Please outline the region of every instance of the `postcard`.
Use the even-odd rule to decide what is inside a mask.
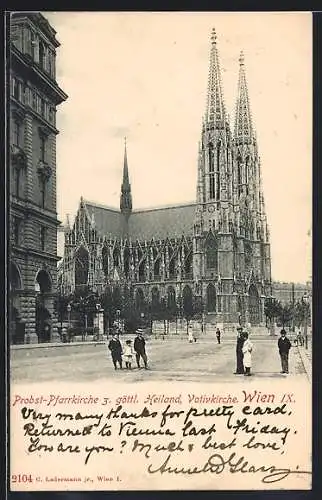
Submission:
[[[305,12],[27,12],[10,14],[9,113],[7,117],[10,146],[8,154],[10,237],[9,265],[10,433],[10,491],[221,490],[310,490],[312,478],[312,273],[311,269],[312,33],[312,14]]]

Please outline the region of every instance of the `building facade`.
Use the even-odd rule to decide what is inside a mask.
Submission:
[[[11,343],[38,342],[49,341],[55,337],[56,329],[54,306],[54,298],[57,291],[57,228],[58,224],[56,206],[56,137],[58,133],[56,126],[56,107],[68,98],[56,81],[56,50],[60,45],[56,38],[56,33],[42,14],[36,13],[16,13],[11,15],[10,28],[10,99],[9,113],[10,149],[8,156],[10,188],[9,199],[9,216],[10,240],[9,245],[10,323],[9,330]]]
[[[198,177],[195,202],[152,209],[133,209],[126,145],[124,158],[123,181],[121,186],[120,209],[95,204],[82,199],[72,227],[67,224],[65,231],[64,257],[60,267],[59,277],[61,292],[66,295],[85,285],[101,294],[107,288],[117,296],[131,295],[138,311],[144,303],[156,303],[163,299],[169,307],[190,303],[199,303],[208,317],[223,323],[249,322],[255,325],[264,322],[264,302],[266,297],[271,295],[271,273],[270,238],[266,216],[261,178],[261,167],[256,136],[251,114],[246,79],[244,56],[240,55],[235,122],[233,132],[230,127],[224,103],[216,34],[213,30],[211,40],[209,78],[206,109],[203,120],[198,157]]]
[[[281,302],[284,305],[288,304],[292,304],[302,300],[306,296],[311,296],[312,292],[312,286],[309,281],[304,284],[304,283],[277,282],[272,283],[273,294],[274,298]]]

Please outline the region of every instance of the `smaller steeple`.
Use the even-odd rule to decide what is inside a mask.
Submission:
[[[245,60],[243,51],[241,50],[239,60],[239,74],[238,87],[235,118],[234,137],[236,141],[249,142],[255,140],[255,132],[253,126],[248,93],[248,89],[246,80],[245,65]]]
[[[125,144],[124,153],[123,179],[121,188],[120,207],[121,212],[127,215],[130,215],[132,208],[132,203],[131,186],[129,180],[128,166],[127,155],[127,151],[126,136],[124,139]]]

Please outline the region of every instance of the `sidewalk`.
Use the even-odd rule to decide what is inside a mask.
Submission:
[[[305,348],[305,346],[298,346],[297,348],[305,370],[308,378],[311,383],[312,381],[312,344],[310,338],[308,344],[308,349]]]

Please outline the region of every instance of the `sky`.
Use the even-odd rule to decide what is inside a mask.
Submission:
[[[57,52],[57,81],[69,97],[58,109],[57,116],[57,168],[58,216],[64,224],[68,213],[73,220],[81,197],[105,205],[118,207],[122,175],[125,135],[127,139],[128,161],[134,208],[139,208],[194,201],[196,197],[197,154],[206,99],[211,29],[216,28],[225,103],[233,126],[237,89],[240,50],[244,51],[246,73],[253,121],[257,132],[266,209],[271,235],[272,279],[282,281],[305,282],[311,275],[311,257],[312,177],[312,19],[310,13],[193,13],[45,12],[44,14],[56,30],[61,45]]]

